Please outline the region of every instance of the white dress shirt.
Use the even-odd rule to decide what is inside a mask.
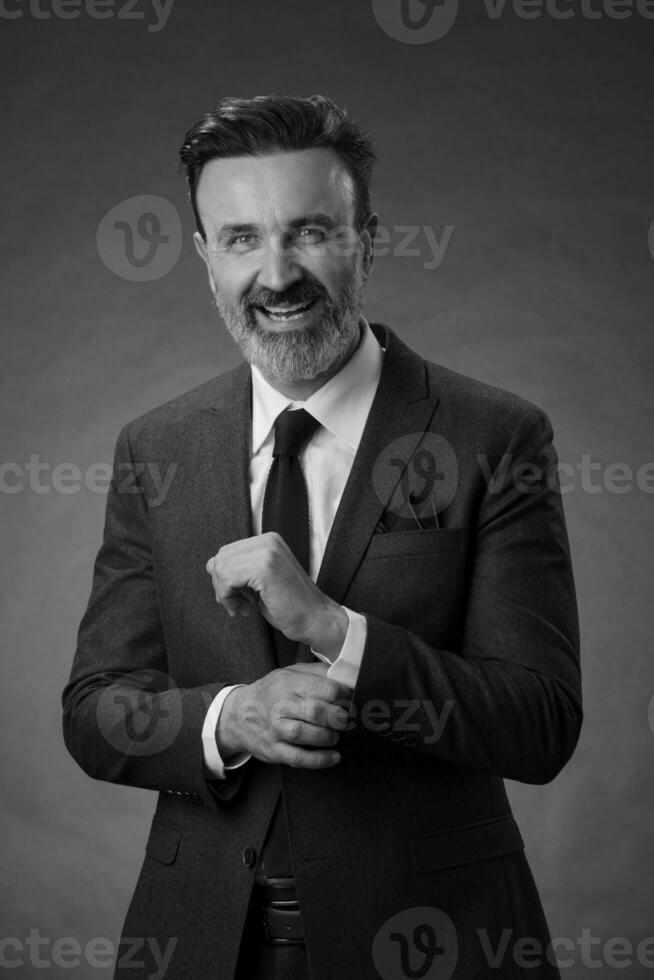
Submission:
[[[310,522],[310,577],[316,581],[333,521],[354,460],[380,377],[384,352],[366,320],[361,317],[361,339],[357,349],[340,371],[303,402],[293,401],[271,386],[256,367],[252,366],[252,440],[250,468],[250,492],[253,528],[256,534],[261,533],[263,499],[269,471],[273,461],[274,425],[277,416],[288,407],[303,408],[318,420],[321,424],[298,457],[307,485]],[[366,619],[361,615],[346,609],[350,624],[341,650],[334,662],[312,648],[314,655],[331,666],[326,675],[353,689],[355,685],[366,639]],[[215,778],[226,778],[225,771],[243,765],[251,756],[246,753],[234,754],[228,766],[223,763],[216,741],[217,722],[226,697],[235,687],[244,686],[236,684],[223,687],[211,704],[206,716],[202,733],[205,764]]]

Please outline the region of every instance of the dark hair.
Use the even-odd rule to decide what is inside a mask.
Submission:
[[[369,187],[376,155],[371,138],[348,113],[326,97],[318,95],[306,97],[267,95],[250,99],[226,97],[219,102],[216,108],[206,114],[187,132],[179,154],[181,165],[185,168],[190,198],[198,230],[204,239],[204,230],[197,210],[196,195],[197,184],[204,165],[213,158],[243,156],[257,156],[271,153],[325,147],[335,151],[347,168],[355,184],[356,200],[355,218],[358,231],[362,228],[370,213]]]

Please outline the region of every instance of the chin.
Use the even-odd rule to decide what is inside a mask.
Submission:
[[[283,369],[279,364],[266,359],[258,359],[252,362],[266,377],[290,384],[311,381],[328,369],[331,365],[323,365],[319,364],[297,369]]]

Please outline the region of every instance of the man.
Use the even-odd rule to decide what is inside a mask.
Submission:
[[[157,976],[157,951],[166,950],[167,977],[217,980],[310,977],[316,980],[419,977],[558,977],[542,910],[502,778],[541,784],[553,779],[571,756],[579,735],[581,710],[576,602],[549,420],[528,401],[422,360],[387,326],[368,323],[361,312],[363,286],[372,268],[377,217],[370,211],[369,186],[374,153],[369,139],[349,115],[325,98],[261,97],[250,100],[225,99],[189,131],[181,152],[198,228],[195,238],[219,312],[246,360],[240,367],[128,424],[119,435],[104,534],[70,681],[64,693],[66,744],[91,776],[160,792],[141,872],[129,910],[116,976]],[[173,474],[163,501],[152,474]]]

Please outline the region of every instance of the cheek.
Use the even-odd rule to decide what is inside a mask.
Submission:
[[[231,304],[236,304],[240,303],[248,289],[251,279],[244,268],[233,261],[212,263],[212,274],[214,289],[218,291],[223,299]]]
[[[307,259],[304,264],[305,268],[316,278],[320,281],[327,290],[332,298],[339,296],[348,284],[356,278],[360,261],[358,254],[352,252],[352,247],[347,253],[347,246],[343,245],[340,251],[325,253]]]

